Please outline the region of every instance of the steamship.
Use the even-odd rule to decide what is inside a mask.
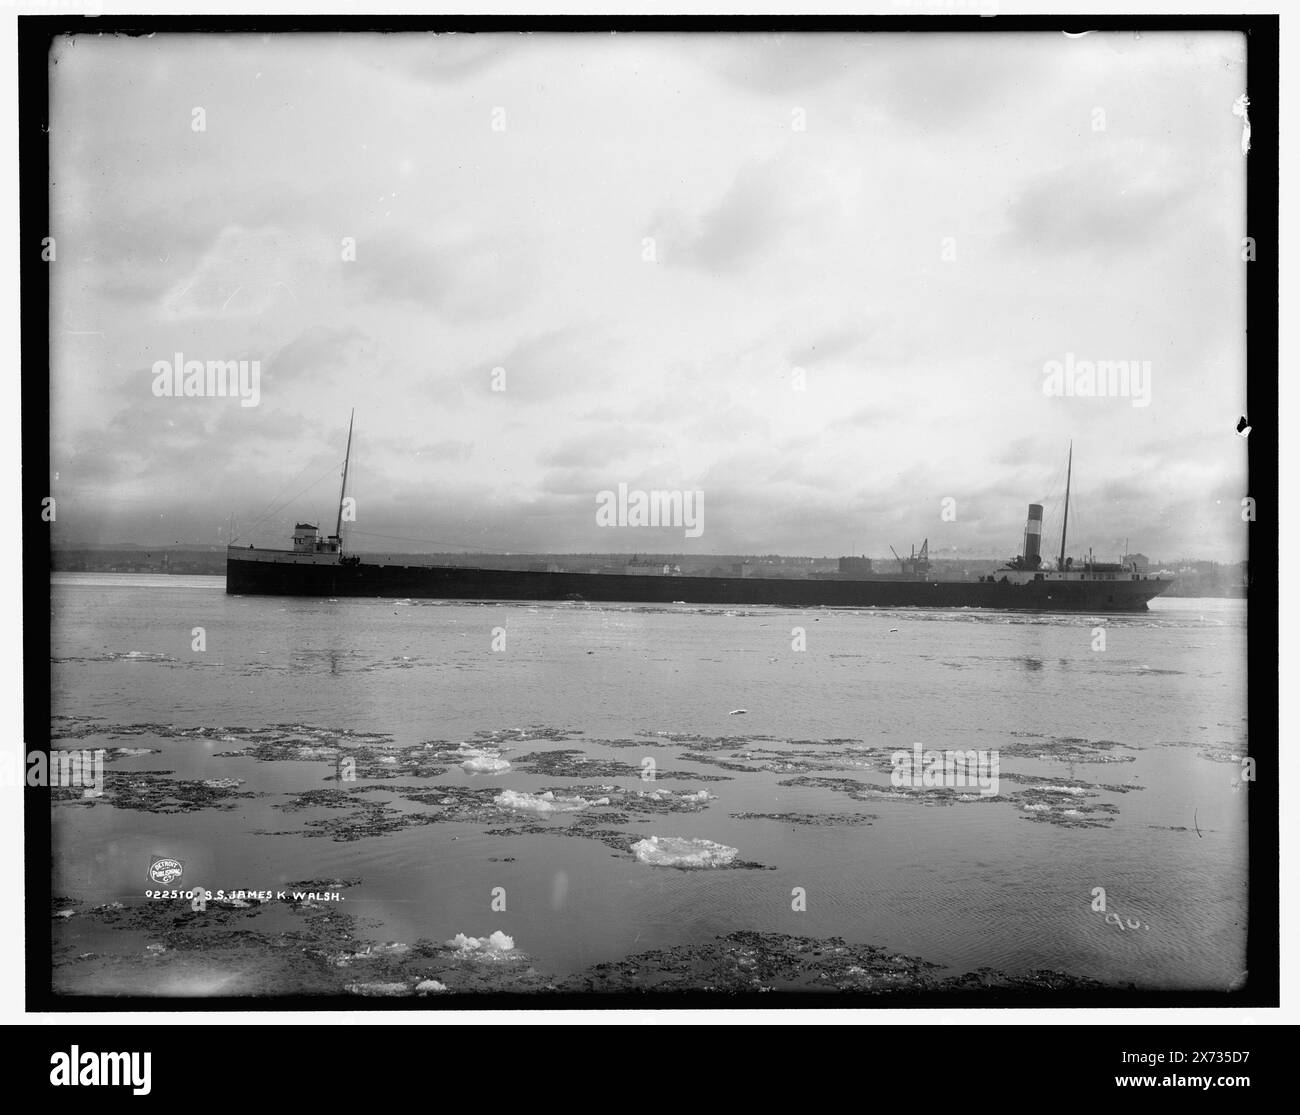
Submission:
[[[899,558],[899,573],[874,572],[869,558],[841,557],[838,571],[800,579],[758,576],[700,576],[637,572],[577,572],[501,569],[412,563],[410,555],[366,556],[343,551],[342,528],[352,437],[350,422],[335,533],[322,538],[317,524],[297,523],[289,550],[230,545],[227,550],[226,594],[324,597],[382,597],[404,599],[567,601],[610,603],[871,607],[964,608],[1098,613],[1147,611],[1148,601],[1166,590],[1174,580],[1170,574],[1149,574],[1133,561],[1109,563],[1065,556],[1073,453],[1070,447],[1059,555],[1053,560],[1042,553],[1043,505],[1030,503],[1021,552],[994,573],[965,580],[943,580],[932,575],[927,542],[909,558]]]

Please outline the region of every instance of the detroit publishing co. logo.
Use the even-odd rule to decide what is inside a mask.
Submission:
[[[180,881],[183,873],[183,865],[181,861],[168,857],[155,855],[150,858],[148,874],[150,880],[155,883],[163,885],[169,885]]]

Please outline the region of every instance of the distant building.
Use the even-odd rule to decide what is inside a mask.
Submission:
[[[628,575],[655,576],[665,576],[680,575],[680,566],[668,563],[639,560],[635,559],[625,565],[623,572]]]
[[[843,575],[860,576],[871,574],[873,570],[872,559],[864,556],[845,556],[838,559],[838,572]]]

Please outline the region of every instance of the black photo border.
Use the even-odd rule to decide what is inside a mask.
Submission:
[[[48,789],[24,787],[26,1008],[30,1012],[408,1011],[717,1008],[842,1008],[1136,1007],[1149,1008],[1271,1007],[1279,1005],[1278,491],[1278,175],[1279,19],[1277,15],[868,16],[768,15],[732,16],[663,16],[117,15],[61,15],[17,16],[19,144],[23,615],[23,752],[50,749],[50,533],[41,511],[50,483],[49,265],[40,258],[49,227],[48,54],[55,37],[83,34],[354,32],[838,32],[988,33],[1098,30],[1242,32],[1247,41],[1252,146],[1247,163],[1247,221],[1243,233],[1254,238],[1258,258],[1246,266],[1248,416],[1223,415],[1224,433],[1235,435],[1238,418],[1247,417],[1250,490],[1259,512],[1249,531],[1248,709],[1250,753],[1257,761],[1257,780],[1249,788],[1248,980],[1237,990],[1168,991],[1143,989],[1021,994],[995,990],[947,995],[907,995],[904,1000],[839,993],[727,995],[697,991],[646,995],[484,994],[392,1001],[352,997],[181,998],[64,996],[52,992],[52,812]]]

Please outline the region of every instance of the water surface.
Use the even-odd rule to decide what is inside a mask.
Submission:
[[[90,903],[139,901],[150,856],[165,853],[185,862],[187,882],[228,889],[272,889],[294,879],[358,878],[347,905],[375,942],[506,932],[541,970],[561,976],[644,951],[697,943],[737,929],[844,938],[920,956],[958,974],[986,966],[1013,973],[1047,969],[1148,988],[1226,989],[1245,968],[1246,794],[1234,756],[1246,750],[1244,601],[1156,599],[1148,615],[1095,617],[956,611],[737,608],[226,597],[223,578],[64,573],[52,579],[54,747],[146,747],[157,752],[113,760],[109,772],[168,770],[178,779],[243,779],[232,808],[169,813],[67,802],[54,805],[54,893]],[[653,867],[588,836],[488,835],[494,825],[442,821],[345,842],[307,833],[306,822],[339,816],[336,810],[279,808],[301,791],[338,787],[335,764],[218,756],[249,746],[249,735],[345,748],[360,738],[396,755],[427,743],[431,752],[487,741],[515,766],[501,774],[473,774],[452,763],[436,778],[363,779],[367,799],[422,812],[392,787],[464,786],[535,793],[574,784],[713,795],[699,810],[631,817],[610,827],[642,834],[709,839],[770,870],[681,870]],[[998,751],[1000,797],[936,805],[892,798],[882,754],[920,742],[925,748]],[[579,779],[519,770],[520,757],[561,748],[630,765],[632,774]],[[1071,788],[1092,811],[1068,815],[1069,801],[1034,810],[1016,795],[1040,786]],[[1091,908],[1094,887],[1105,887],[1110,909],[1142,927],[1119,929]],[[734,816],[746,813],[811,815],[815,824]],[[870,823],[828,824],[836,814],[871,815]],[[637,774],[649,758],[662,775],[650,784]],[[796,887],[806,895],[806,910],[791,909]],[[493,909],[495,888],[504,888],[506,910]],[[567,829],[574,816],[539,822]],[[207,649],[191,649],[200,627]]]

